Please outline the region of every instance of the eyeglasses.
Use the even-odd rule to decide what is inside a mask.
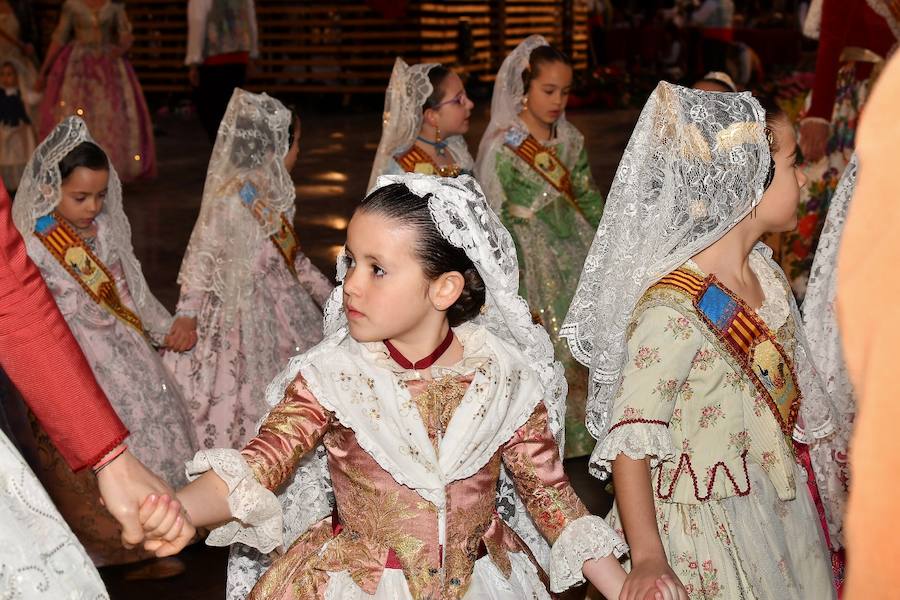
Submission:
[[[469,100],[465,92],[464,91],[452,98],[443,102],[439,103],[432,108],[435,110],[445,105],[450,104],[456,104],[460,106],[464,106]]]

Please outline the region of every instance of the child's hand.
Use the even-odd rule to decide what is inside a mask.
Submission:
[[[146,498],[139,511],[139,519],[146,535],[144,545],[145,549],[152,552],[158,557],[170,556],[179,553],[193,538],[196,531],[188,516],[177,499],[172,499],[167,495],[158,496],[151,495]]]
[[[657,590],[654,595],[654,600],[688,600],[688,596],[683,587],[679,584],[668,574],[665,574],[656,580],[656,586]]]
[[[177,317],[173,323],[169,333],[164,340],[165,347],[176,352],[184,352],[191,349],[197,343],[196,322],[196,318],[190,317]]]
[[[618,600],[686,600],[687,596],[683,586],[669,566],[664,557],[659,559],[655,557],[632,563],[632,569],[626,577],[624,585]],[[665,584],[660,586],[660,582]]]

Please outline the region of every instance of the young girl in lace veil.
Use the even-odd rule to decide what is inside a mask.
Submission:
[[[155,347],[185,350],[193,343],[190,330],[180,332],[173,319],[148,288],[131,244],[131,228],[123,210],[121,183],[103,151],[94,144],[82,119],[72,116],[59,124],[34,152],[22,178],[13,208],[13,221],[25,240],[28,254],[40,270],[67,323],[86,356],[101,387],[131,433],[129,445],[137,458],[174,486],[186,482],[181,462],[197,448],[189,415],[180,392],[165,369]],[[122,548],[118,524],[99,503],[95,479],[91,474],[73,474],[42,432],[37,432],[42,480],[58,507],[98,566],[144,559],[147,554]]]
[[[295,212],[295,190],[290,174],[299,150],[299,119],[292,124],[291,112],[273,98],[236,89],[223,118],[208,169],[201,209],[177,278],[182,287],[176,314],[196,320],[199,340],[192,352],[166,354],[165,361],[188,399],[200,446],[241,448],[252,436],[267,407],[262,391],[289,358],[312,347],[322,339],[322,307],[333,287],[301,250],[293,224]]]
[[[517,247],[520,266],[520,292],[550,334],[558,358],[564,365],[569,386],[568,407],[566,421],[566,456],[580,456],[590,452],[592,441],[584,426],[584,410],[587,392],[587,372],[571,356],[558,332],[569,306],[578,276],[603,208],[603,200],[592,178],[582,135],[566,118],[564,111],[572,79],[572,69],[567,58],[548,44],[543,37],[535,35],[526,39],[504,60],[496,79],[491,108],[491,120],[479,146],[476,173],[490,203],[512,235]]]
[[[602,519],[588,515],[563,474],[558,442],[566,385],[545,331],[532,323],[527,306],[517,294],[517,266],[511,238],[488,207],[475,181],[466,175],[454,179],[410,174],[382,177],[354,214],[339,262],[341,284],[326,307],[326,338],[319,346],[295,358],[266,390],[272,408],[257,436],[241,451],[219,449],[199,452],[187,468],[196,480],[178,494],[196,525],[220,525],[210,534],[210,544],[244,543],[265,553],[279,547],[289,548],[256,583],[249,598],[504,599],[549,598],[544,577],[529,548],[542,553],[552,590],[561,591],[588,578],[609,597],[617,597],[624,574],[614,555],[625,549]],[[150,536],[177,536],[185,521],[151,501],[142,506],[142,519]],[[303,457],[322,441],[336,507],[331,516],[325,492],[326,471],[321,456]],[[259,573],[249,565],[230,574],[230,588],[252,585]],[[164,554],[182,544],[157,541],[149,544]],[[675,598],[665,581],[658,582],[664,598]]]
[[[469,118],[474,105],[468,97],[461,78],[448,68],[436,63],[409,65],[397,57],[385,95],[382,135],[373,165],[368,187],[372,187],[379,175],[412,172],[443,176],[455,176],[461,173],[472,173],[474,163],[463,136],[469,129]]]
[[[835,598],[827,544],[816,506],[816,478],[823,479],[831,465],[816,461],[814,479],[804,444],[825,437],[833,431],[833,415],[827,395],[812,364],[801,321],[786,278],[759,239],[765,232],[784,231],[796,225],[795,212],[804,177],[795,163],[796,139],[786,117],[766,112],[751,95],[697,91],[660,83],[645,106],[617,171],[607,205],[562,332],[567,337],[574,356],[592,369],[588,427],[598,441],[591,458],[591,470],[601,478],[614,474],[617,498],[608,521],[624,534],[631,547],[630,573],[623,590],[627,599],[640,597],[661,573],[675,573],[692,597],[779,599]]]

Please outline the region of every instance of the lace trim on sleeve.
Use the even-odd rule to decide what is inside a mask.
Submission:
[[[551,548],[551,557],[549,569],[551,592],[558,593],[584,582],[583,565],[587,560],[604,557],[613,554],[618,558],[627,552],[628,546],[602,518],[590,514],[579,518],[568,524]]]
[[[675,458],[675,448],[666,424],[661,421],[621,421],[611,429],[601,442],[597,444],[591,456],[590,463],[590,471],[599,477],[599,472],[610,473],[612,461],[622,453],[635,460],[651,457],[651,469],[661,462]]]
[[[191,480],[212,469],[226,484],[229,490],[228,502],[233,519],[212,530],[207,539],[207,544],[213,546],[226,546],[238,542],[267,554],[282,545],[282,509],[277,497],[258,482],[244,459],[236,449],[215,449],[198,452],[186,466],[187,477]]]

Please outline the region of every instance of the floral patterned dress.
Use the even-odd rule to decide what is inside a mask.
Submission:
[[[607,467],[621,453],[635,459],[649,457],[659,533],[672,568],[684,584],[692,600],[734,599],[795,600],[835,598],[828,550],[817,511],[807,485],[807,472],[797,463],[792,442],[784,435],[767,399],[703,320],[689,298],[656,285],[645,294],[635,311],[628,333],[628,357],[620,390],[611,409],[611,431],[595,450],[594,461]],[[790,358],[797,346],[787,284],[758,252],[751,253],[751,265],[765,291],[765,303],[755,312],[773,333]],[[618,530],[623,529],[616,505],[607,520]],[[682,268],[706,277],[691,260]]]
[[[553,187],[514,151],[512,145],[527,137],[528,133],[514,126],[507,134],[507,143],[501,146],[496,159],[496,173],[503,191],[501,219],[515,241],[520,271],[520,295],[526,299],[535,317],[543,323],[553,342],[556,358],[564,365],[569,389],[566,416],[566,457],[583,456],[590,453],[595,442],[585,427],[585,408],[587,393],[587,370],[571,356],[567,343],[557,335],[568,310],[603,210],[604,201],[593,179],[581,135],[567,122],[567,128],[573,130],[567,137],[568,144],[559,139],[549,140],[543,146],[556,155],[569,171],[574,203]]]
[[[265,387],[292,357],[309,349],[322,339],[322,307],[333,289],[332,284],[311,262],[303,252],[299,251],[294,264],[296,275],[290,271],[274,243],[267,238],[259,249],[253,271],[253,304],[245,310],[239,310],[229,328],[223,326],[224,304],[214,293],[183,289],[177,310],[178,316],[196,316],[198,324],[198,344],[186,353],[166,352],[164,362],[183,391],[201,448],[227,447],[240,448],[252,438],[258,424],[268,407],[264,398]]]

